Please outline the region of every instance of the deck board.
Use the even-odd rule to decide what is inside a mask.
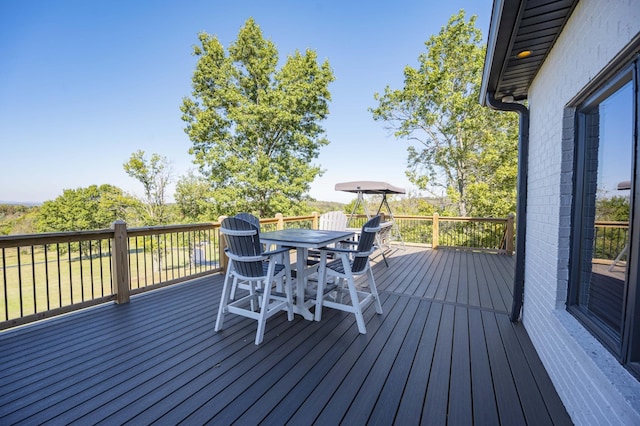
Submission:
[[[283,312],[268,321],[263,345],[254,345],[256,322],[229,315],[221,332],[213,331],[223,276],[214,275],[133,297],[129,305],[108,304],[0,333],[0,424],[72,423],[77,424],[148,424],[152,423],[221,424],[422,424],[570,424],[569,418],[522,325],[508,320],[514,258],[490,254],[409,247],[390,251],[388,268],[379,257],[373,267],[384,313],[379,316],[371,306],[363,312],[368,334],[359,335],[353,315],[326,308],[321,322],[306,321],[298,316],[290,323]]]
[[[471,381],[471,392],[473,396],[473,416],[476,424],[485,425],[493,425],[500,424],[496,401],[495,392],[491,375],[491,366],[489,358],[489,350],[484,334],[481,311],[477,309],[470,309],[468,318],[469,322]]]

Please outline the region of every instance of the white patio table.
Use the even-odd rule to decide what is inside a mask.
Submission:
[[[262,243],[275,245],[278,247],[290,247],[296,249],[296,296],[294,306],[294,313],[298,313],[308,320],[314,320],[314,315],[308,308],[314,304],[314,300],[310,300],[305,304],[305,292],[307,285],[308,276],[314,267],[307,267],[308,249],[318,249],[353,237],[355,232],[346,231],[312,230],[308,229],[285,229],[274,231],[261,233],[260,238]]]

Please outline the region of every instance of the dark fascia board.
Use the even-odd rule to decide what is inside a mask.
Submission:
[[[488,106],[486,103],[486,97],[487,93],[494,93],[499,83],[500,78],[508,60],[507,56],[511,50],[517,29],[520,14],[524,4],[524,0],[494,0],[488,38],[480,96],[480,103],[484,106]]]
[[[486,99],[487,94],[500,95],[499,91],[504,95],[503,89],[511,89],[506,92],[512,92],[517,101],[526,99],[528,87],[548,54],[579,0],[494,0],[487,44],[487,50],[484,66],[479,100],[482,105],[487,106]],[[538,39],[540,43],[536,50],[537,56],[542,55],[542,59],[537,58],[533,68],[527,70],[519,65],[509,64],[515,53],[514,45],[517,38],[520,42],[527,38],[529,44],[535,45]],[[546,26],[558,19],[560,25],[550,30],[532,31],[528,37],[518,36],[521,29],[523,16],[528,9],[541,13],[542,9],[547,20]],[[517,70],[524,71],[525,84],[513,80],[513,71]],[[531,30],[530,25],[525,24],[527,31]],[[526,21],[534,22],[531,17]],[[506,81],[507,87],[501,87]],[[509,68],[512,72],[504,73]],[[527,63],[523,60],[522,65]]]

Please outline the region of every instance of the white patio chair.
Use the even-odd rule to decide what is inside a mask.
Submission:
[[[345,231],[347,228],[347,218],[346,214],[341,211],[331,211],[320,215],[319,220],[319,229],[324,230]]]
[[[320,215],[319,219],[318,228],[320,230],[343,231],[347,231],[347,225],[348,219],[345,213],[341,211],[330,211]],[[320,262],[320,252],[317,250],[310,250],[308,254],[308,263],[312,264]],[[329,254],[329,257],[333,258],[334,254]]]
[[[259,230],[261,229],[260,223],[260,219],[254,215],[250,213],[244,212],[240,212],[233,217],[247,221],[253,225]],[[240,288],[245,290],[249,290],[249,286],[248,283],[243,283],[235,280],[231,290],[230,296],[232,300],[235,299],[236,292],[238,288]],[[263,246],[263,250],[267,250],[269,249]]]
[[[383,313],[373,274],[369,261],[369,257],[375,250],[374,243],[376,235],[380,228],[381,216],[376,216],[366,222],[362,228],[359,241],[351,244],[357,245],[356,249],[346,249],[340,247],[321,249],[322,256],[318,272],[319,277],[315,306],[315,320],[320,322],[323,306],[353,313],[356,318],[359,332],[366,335],[366,328],[362,312],[369,304],[373,302],[378,315]],[[355,283],[355,276],[367,274],[369,287],[369,291],[357,290]],[[328,253],[333,253],[337,256],[335,260],[328,259]],[[336,279],[335,283],[328,283],[330,278]],[[345,301],[344,295],[348,295],[348,300]]]
[[[225,314],[230,313],[257,320],[256,345],[262,343],[267,319],[286,308],[289,322],[293,320],[293,295],[291,273],[288,248],[264,252],[260,239],[259,230],[255,225],[241,219],[231,217],[223,220],[220,231],[226,240],[227,246],[225,252],[229,259],[215,327],[215,331],[220,331],[223,327]],[[231,289],[240,282],[247,283],[249,294],[234,300],[230,297]],[[284,280],[284,293],[276,291],[272,286],[279,280]],[[284,256],[284,263],[278,263],[278,259]]]

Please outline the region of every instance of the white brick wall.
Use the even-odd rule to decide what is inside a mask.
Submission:
[[[626,424],[640,425],[640,385],[565,309],[568,273],[571,177],[570,172],[563,172],[573,155],[571,144],[563,143],[563,117],[568,114],[564,122],[571,124],[571,111],[565,112],[566,104],[640,32],[640,0],[580,0],[564,30],[530,88],[529,105],[531,111],[525,285],[523,321],[537,350],[574,422],[587,425]]]

